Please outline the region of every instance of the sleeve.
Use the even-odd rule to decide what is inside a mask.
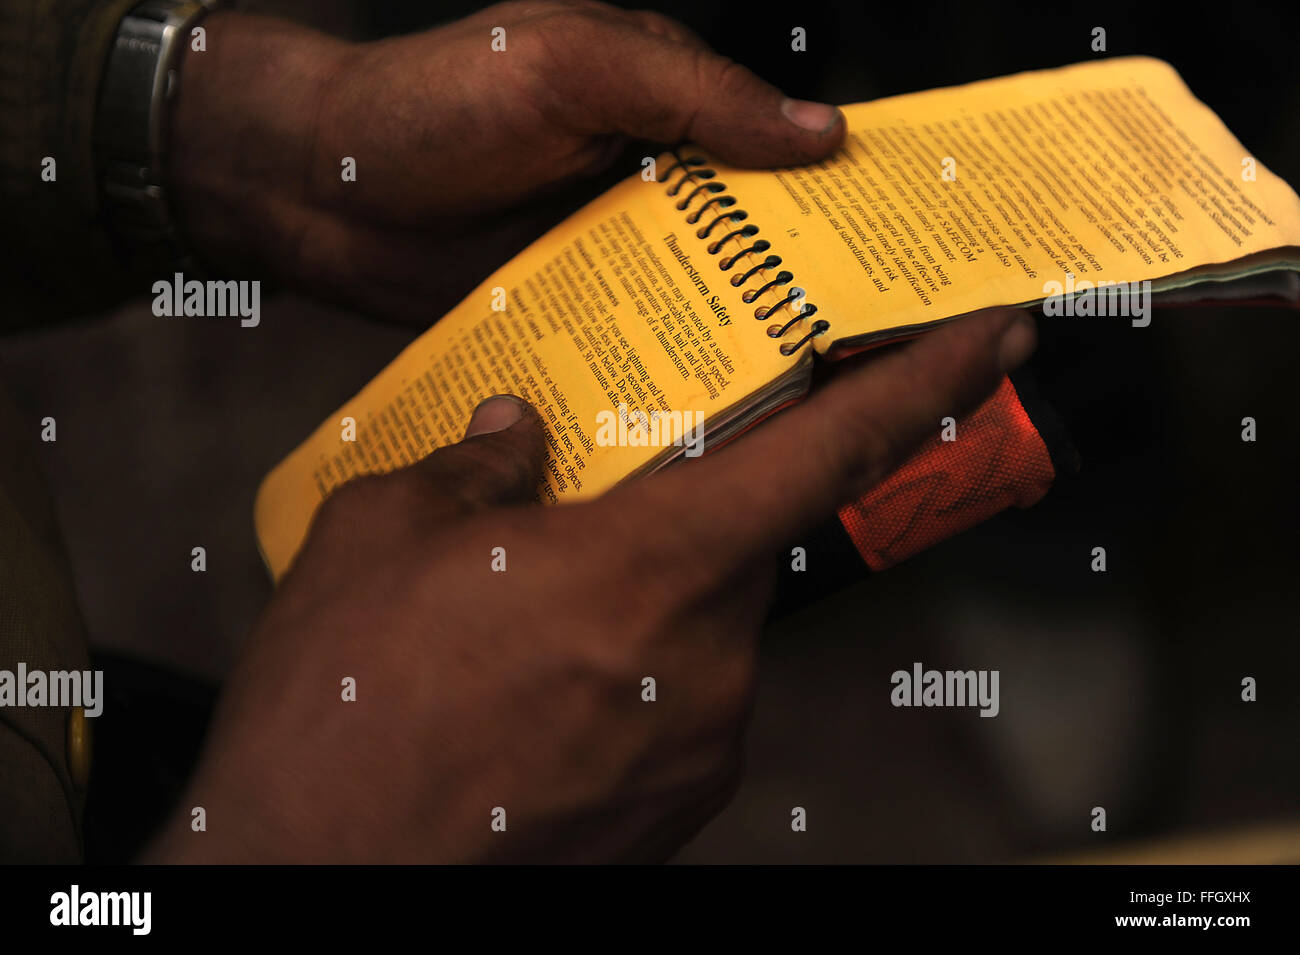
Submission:
[[[0,330],[102,310],[125,298],[128,277],[122,269],[100,215],[93,147],[93,123],[100,80],[120,20],[137,0],[0,0],[0,193],[5,222],[0,231],[0,272],[9,302],[0,313]]]
[[[0,456],[0,666],[13,692],[15,676],[24,664],[28,671],[89,671],[90,660],[69,566],[53,507],[45,488],[31,442],[23,439],[19,414],[0,391],[0,442],[7,452]],[[81,851],[80,828],[89,773],[89,738],[70,707],[10,705],[0,705],[0,865],[21,862],[77,862]]]

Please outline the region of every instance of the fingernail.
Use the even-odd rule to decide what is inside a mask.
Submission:
[[[509,395],[493,395],[479,403],[472,414],[465,436],[467,438],[499,431],[511,426],[522,418],[524,407],[522,403],[517,397]]]
[[[1026,313],[1021,312],[1005,329],[999,344],[998,359],[1000,370],[1006,372],[1020,365],[1032,352],[1036,344],[1036,330],[1033,319]]]
[[[805,130],[820,133],[828,132],[838,122],[839,112],[836,107],[826,104],[787,98],[781,104],[781,112],[793,124]]]

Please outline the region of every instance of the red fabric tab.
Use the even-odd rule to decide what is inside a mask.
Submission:
[[[956,422],[956,441],[943,441],[939,433],[914,453],[901,467],[861,498],[839,510],[840,521],[870,569],[880,571],[989,518],[1009,506],[1029,507],[1041,499],[1055,480],[1055,470],[1045,444],[1024,409],[1009,378],[1005,378],[995,393],[973,412]]]

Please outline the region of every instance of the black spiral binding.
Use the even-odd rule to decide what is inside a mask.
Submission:
[[[713,181],[718,172],[704,165],[705,159],[697,156],[683,157],[675,150],[671,152],[675,160],[664,172],[662,179],[667,182],[680,167],[683,176],[667,189],[668,196],[676,197],[689,180],[694,187],[675,204],[679,210],[686,212],[699,197],[708,197],[686,216],[687,224],[696,225],[710,209],[718,213],[711,221],[697,229],[696,236],[704,241],[724,223],[733,227],[705,247],[709,255],[719,255],[729,242],[738,247],[718,260],[722,272],[730,271],[746,256],[761,256],[772,247],[766,239],[754,239],[760,229],[754,224],[744,223],[749,214],[743,210],[733,209],[738,200],[725,193],[725,184]],[[768,254],[755,265],[731,277],[731,285],[738,287],[764,272],[760,287],[742,292],[741,299],[749,305],[769,291],[789,285],[795,279],[791,271],[781,270],[769,279],[765,273],[778,269],[782,261],[779,255]],[[757,307],[754,313],[757,320],[773,318],[780,309],[792,310],[796,302],[803,302],[798,312],[783,322],[770,324],[766,331],[771,338],[783,338],[795,325],[817,313],[817,306],[803,301],[805,293],[802,288],[792,286],[775,305]],[[811,324],[799,341],[782,343],[779,349],[784,356],[792,355],[804,345],[829,329],[830,323],[822,318]]]

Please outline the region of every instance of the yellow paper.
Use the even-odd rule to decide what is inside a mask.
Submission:
[[[1257,162],[1163,62],[1139,57],[1107,60],[846,107],[849,138],[839,153],[811,167],[774,171],[731,169],[692,147],[658,158],[659,183],[633,176],[548,233],[490,278],[413,344],[267,476],[256,500],[256,527],[265,560],[279,578],[301,545],[313,514],[327,493],[357,474],[392,470],[460,439],[476,403],[507,391],[528,399],[545,418],[551,452],[541,498],[551,502],[592,496],[681,452],[660,443],[602,443],[597,436],[602,413],[697,414],[709,428],[741,426],[791,393],[807,377],[808,346],[785,356],[778,346],[799,341],[823,319],[831,328],[813,341],[818,352],[916,328],[985,307],[1039,301],[1053,283],[1150,280],[1171,288],[1181,273],[1272,251],[1264,267],[1300,267],[1300,201],[1289,187]],[[735,287],[729,282],[775,253],[782,262]],[[742,293],[762,288],[784,270],[794,277],[746,303]],[[711,251],[709,244],[747,225],[758,229]],[[1245,266],[1219,268],[1215,279],[1249,273]],[[770,247],[724,264],[760,239]],[[756,311],[780,302],[780,311],[757,320]],[[767,334],[795,319],[778,341]],[[803,299],[785,301],[794,287],[806,292]],[[678,157],[700,159],[683,170]]]
[[[849,134],[844,148],[823,162],[791,170],[741,170],[710,162],[755,222],[769,224],[775,246],[832,329],[816,343],[823,352],[842,339],[920,326],[985,307],[1039,302],[1071,272],[1075,282],[1158,280],[1196,266],[1228,262],[1252,253],[1300,245],[1300,200],[1289,186],[1254,159],[1211,110],[1195,99],[1171,65],[1149,57],[1126,56],[846,106]]]
[[[807,353],[785,356],[752,315],[742,316],[741,290],[730,286],[690,224],[663,182],[645,181],[639,175],[629,178],[548,233],[487,280],[406,350],[266,477],[256,499],[255,522],[264,558],[278,579],[301,544],[314,511],[329,492],[357,474],[385,472],[416,461],[434,449],[460,441],[476,403],[494,394],[512,393],[529,400],[545,419],[550,450],[542,499],[551,502],[597,494],[666,456],[686,451],[666,441],[681,436],[677,416],[699,416],[705,428],[744,408],[752,394],[808,359]],[[658,444],[599,444],[602,412],[618,415],[625,408],[633,426],[624,429],[627,441],[663,439]],[[638,410],[652,423],[636,428]],[[659,160],[664,171],[674,157]]]

